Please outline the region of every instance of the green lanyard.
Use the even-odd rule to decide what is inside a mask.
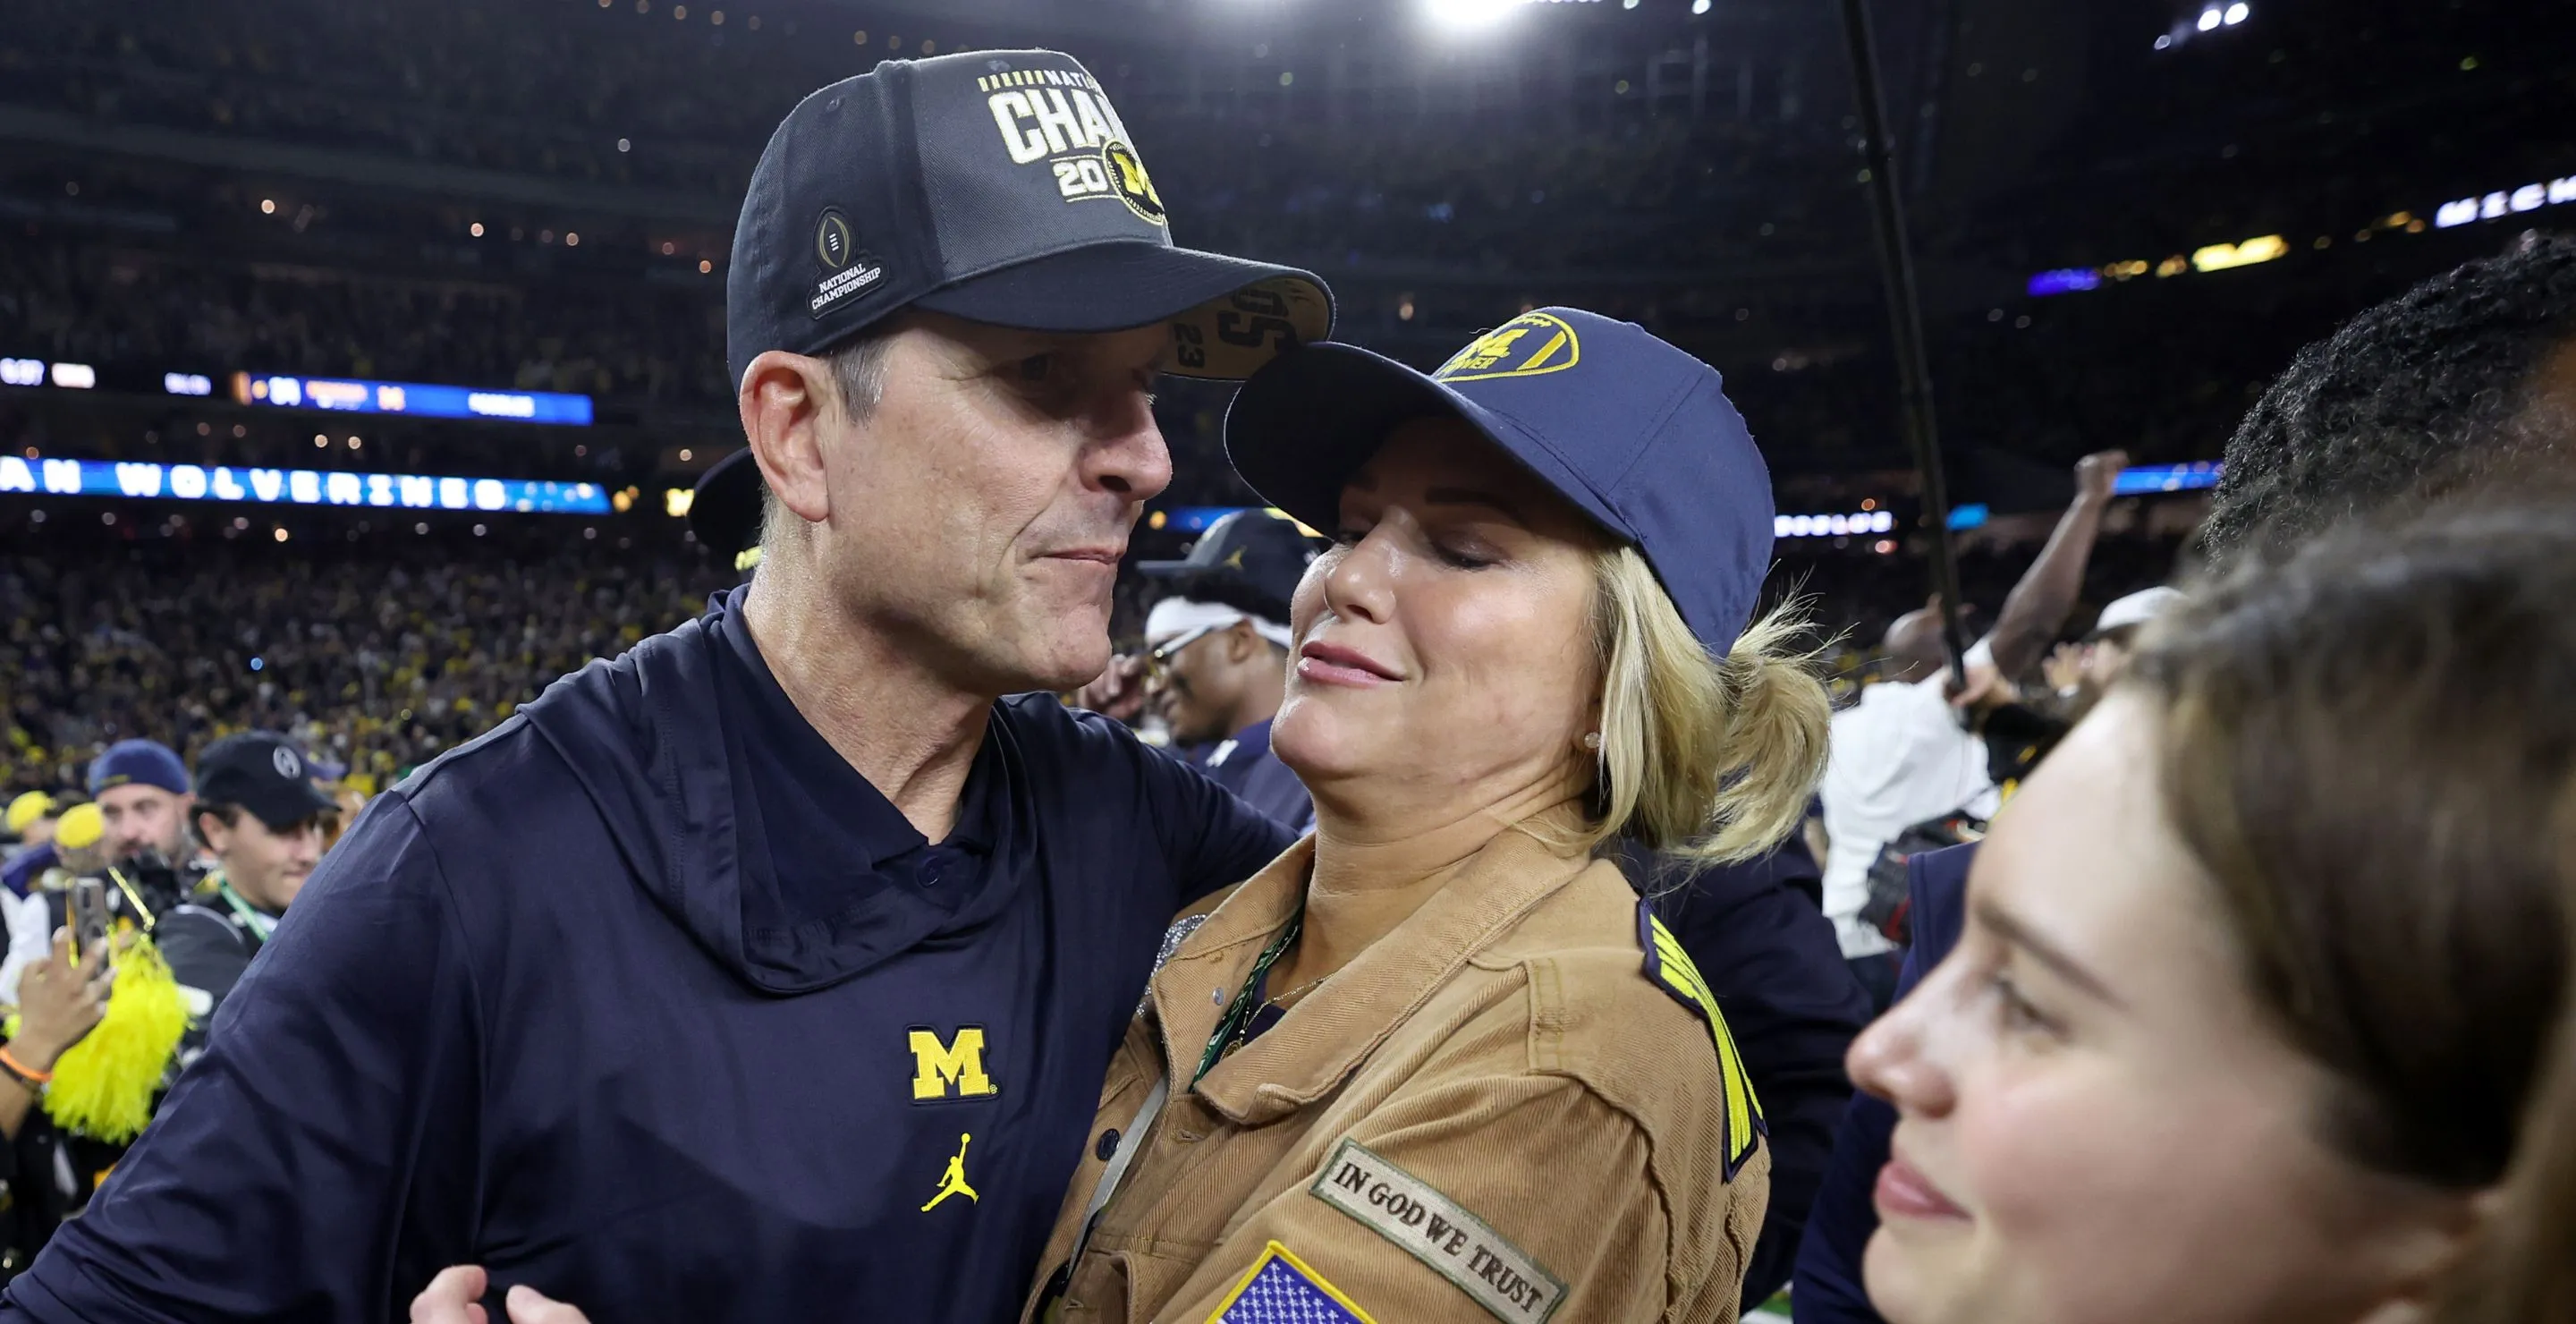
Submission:
[[[216,879],[218,893],[235,913],[256,940],[263,944],[269,939],[277,921],[249,904],[230,884],[228,879],[218,875]]]
[[[1261,1001],[1258,995],[1272,966],[1298,938],[1301,933],[1304,907],[1301,899],[1298,909],[1278,936],[1260,953],[1240,990],[1213,1031],[1191,1083],[1193,1087],[1224,1057],[1227,1049],[1248,1026],[1258,1010]]]

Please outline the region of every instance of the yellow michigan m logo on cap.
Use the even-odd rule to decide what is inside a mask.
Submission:
[[[1432,376],[1443,382],[1536,375],[1563,370],[1580,362],[1580,341],[1572,325],[1548,313],[1525,313],[1477,338],[1442,365]]]

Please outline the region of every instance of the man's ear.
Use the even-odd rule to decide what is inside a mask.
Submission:
[[[1269,645],[1256,631],[1249,618],[1238,620],[1227,628],[1226,658],[1228,662],[1239,665],[1267,651]]]
[[[219,855],[229,848],[229,831],[221,821],[211,814],[199,814],[192,806],[188,815],[188,825],[191,833],[211,851]]]
[[[826,427],[839,408],[828,365],[815,358],[774,350],[760,353],[746,369],[738,396],[738,409],[744,431],[770,493],[779,504],[808,522],[823,522],[831,513],[823,459]]]

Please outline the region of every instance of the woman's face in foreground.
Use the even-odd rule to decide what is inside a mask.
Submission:
[[[2328,1080],[2263,1022],[2241,976],[2209,881],[2170,827],[2156,785],[2156,710],[2146,697],[2120,691],[2076,729],[2007,808],[1975,860],[1962,942],[1899,1006],[1855,1041],[1849,1061],[1855,1083],[1895,1104],[1900,1118],[1875,1194],[1882,1223],[1865,1253],[1869,1297],[1892,1324],[2194,1324],[2389,1321],[2414,1317],[2413,1285],[2447,1259],[2461,1202],[2362,1168],[2326,1147],[2316,1131]]]
[[[1460,420],[1427,418],[1400,426],[1344,489],[1334,547],[1311,564],[1291,604],[1296,646],[1282,709],[1273,726],[1273,751],[1323,796],[1337,780],[1364,779],[1374,792],[1407,788],[1412,796],[1494,806],[1560,799],[1577,785],[1581,739],[1591,728],[1596,682],[1590,635],[1594,552],[1608,541],[1574,508]]]

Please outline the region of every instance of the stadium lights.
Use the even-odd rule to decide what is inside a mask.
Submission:
[[[2196,24],[2198,31],[2205,33],[2213,31],[2219,27],[2223,21],[2223,15],[2220,9],[2211,8],[2202,11]]]
[[[2443,203],[2436,211],[2433,223],[2436,228],[2450,228],[2476,221],[2497,219],[2510,214],[2532,211],[2547,206],[2576,202],[2576,173],[2541,183],[2530,183],[2511,190],[2500,190]]]
[[[1426,13],[1436,24],[1456,29],[1470,29],[1486,27],[1499,21],[1523,0],[1426,0]]]
[[[2223,14],[2223,23],[2228,26],[2234,26],[2245,22],[2250,15],[2250,6],[2242,0],[2228,5]]]

